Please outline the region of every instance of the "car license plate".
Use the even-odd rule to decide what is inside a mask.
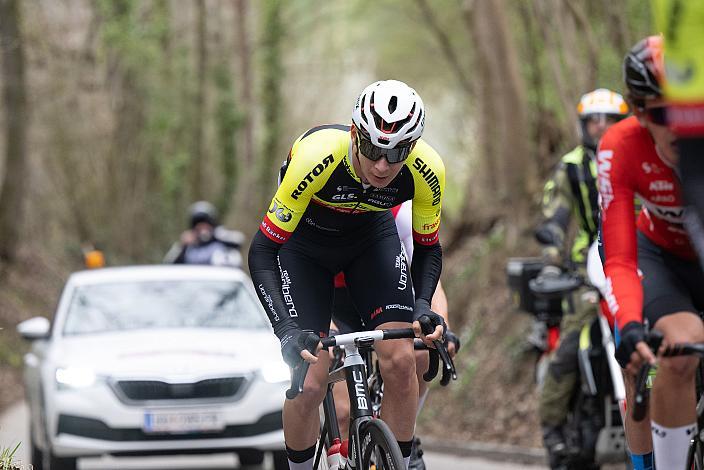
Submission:
[[[169,434],[221,431],[224,429],[224,424],[219,413],[215,412],[167,412],[145,411],[143,430],[147,433],[171,433]]]

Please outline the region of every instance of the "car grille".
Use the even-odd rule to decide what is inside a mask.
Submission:
[[[246,377],[228,377],[203,380],[195,383],[168,383],[161,381],[131,380],[123,380],[116,383],[117,394],[132,402],[144,402],[164,400],[207,399],[231,399],[238,395],[246,384]]]
[[[112,428],[102,421],[97,419],[61,414],[58,421],[57,435],[67,434],[94,439],[113,441],[147,441],[232,438],[250,437],[282,429],[282,411],[277,411],[262,416],[257,422],[246,424],[230,425],[221,431],[212,432],[177,434],[155,434],[147,433],[138,428]],[[173,453],[177,453],[177,449],[172,449]]]

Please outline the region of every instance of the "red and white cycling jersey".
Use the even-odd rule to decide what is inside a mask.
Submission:
[[[602,236],[605,252],[606,300],[620,328],[633,321],[642,321],[643,294],[637,267],[637,252],[636,227],[655,244],[672,255],[687,259],[695,259],[695,254],[683,225],[684,206],[680,189],[680,183],[674,168],[659,156],[650,133],[640,125],[636,117],[630,117],[610,127],[601,140],[598,153],[598,181],[602,210]],[[642,201],[642,210],[636,222],[634,217],[634,196]]]

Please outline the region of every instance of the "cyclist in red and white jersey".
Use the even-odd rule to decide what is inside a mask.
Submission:
[[[655,358],[644,341],[644,323],[662,332],[667,343],[704,341],[704,326],[697,313],[704,308],[704,276],[684,227],[684,208],[677,171],[677,154],[674,135],[665,123],[665,106],[659,82],[662,65],[662,39],[655,35],[640,42],[629,52],[624,62],[624,71],[628,94],[635,115],[611,127],[601,141],[598,154],[598,182],[602,207],[602,231],[605,254],[606,297],[610,310],[615,314],[621,340],[615,355],[628,374],[635,375],[644,361],[655,363]],[[696,429],[694,376],[698,359],[687,357],[661,359],[653,388],[650,414],[656,467],[663,469],[684,468],[690,436]],[[643,209],[636,222],[634,218],[634,195],[641,200]]]

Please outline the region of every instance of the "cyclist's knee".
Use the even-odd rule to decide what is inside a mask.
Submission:
[[[704,325],[698,316],[688,312],[678,312],[661,318],[655,323],[655,328],[663,333],[666,344],[689,343],[696,343],[704,341]],[[696,357],[681,356],[679,357],[663,357],[660,361],[660,367],[666,375],[670,375],[670,380],[677,380],[688,381],[692,379],[699,361]]]
[[[699,360],[697,357],[691,357],[683,356],[681,357],[675,357],[663,358],[660,360],[659,371],[661,370],[668,375],[670,381],[679,379],[679,380],[687,382],[693,379]]]
[[[327,391],[328,377],[328,371],[329,361],[326,354],[320,353],[318,364],[311,365],[306,376],[303,388],[303,393],[293,400],[294,406],[304,409],[317,409],[324,398]]]
[[[654,328],[663,333],[666,343],[670,344],[686,342],[704,342],[704,325],[698,316],[690,312],[678,312],[661,318],[656,322]]]
[[[303,388],[303,393],[297,397],[293,401],[296,405],[304,409],[314,409],[318,407],[324,398],[326,391],[326,386],[319,382],[312,382],[306,381]]]
[[[411,379],[415,380],[415,376],[416,362],[412,345],[408,342],[407,347],[387,348],[383,355],[379,355],[379,359],[382,373],[385,383],[393,386],[393,384],[401,384]]]

